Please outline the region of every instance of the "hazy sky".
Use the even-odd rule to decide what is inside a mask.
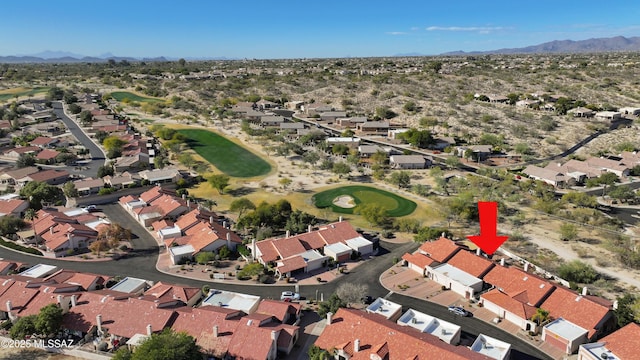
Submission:
[[[23,0],[2,2],[0,29],[0,55],[33,54],[47,50],[64,51],[91,56],[97,56],[108,52],[118,56],[148,57],[161,56],[175,57],[290,58],[387,56],[410,53],[430,55],[459,50],[469,51],[528,46],[552,40],[581,40],[596,37],[635,36],[640,34],[640,7],[629,1],[568,1],[540,1],[396,0],[251,1],[187,0],[140,0],[80,1]]]

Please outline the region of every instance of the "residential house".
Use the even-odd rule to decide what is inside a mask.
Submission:
[[[539,100],[524,99],[516,102],[515,105],[516,107],[529,108],[533,108],[541,103],[540,102]]]
[[[327,318],[327,323],[322,334],[315,340],[315,345],[328,351],[335,351],[332,355],[346,359],[440,359],[461,360],[490,359],[489,357],[476,353],[465,347],[454,346],[446,343],[434,335],[392,322],[377,315],[351,309],[340,308],[335,314],[328,313]]]
[[[177,332],[185,332],[190,335],[196,340],[196,344],[200,346],[207,355],[222,359],[227,355],[229,344],[241,322],[240,320],[241,312],[233,313],[214,311],[217,308],[213,306],[203,306],[195,308],[185,307],[176,309],[176,316],[171,326],[172,329]]]
[[[45,149],[41,151],[35,156],[36,163],[37,162],[41,164],[55,164],[57,156],[60,155],[60,152],[50,149]]]
[[[296,324],[300,321],[302,306],[301,304],[267,299],[262,299],[259,304],[256,313],[268,315],[273,317],[283,324]]]
[[[14,216],[19,218],[23,218],[25,212],[29,206],[29,201],[16,198],[11,199],[0,199],[0,217],[9,216]]]
[[[359,124],[367,122],[369,120],[365,117],[348,117],[346,118],[339,118],[335,120],[334,124],[335,124],[343,128],[354,128]]]
[[[97,237],[98,233],[99,232],[87,226],[77,223],[62,223],[52,227],[51,226],[49,231],[44,233],[40,236],[43,240],[47,251],[54,253],[55,257],[64,257],[68,251],[73,251],[74,249],[87,248]]]
[[[587,337],[588,332],[589,331],[562,318],[558,318],[545,325],[542,331],[542,341],[552,344],[562,350],[567,354],[571,354],[575,353],[580,345],[588,342]]]
[[[418,253],[425,255],[440,263],[445,263],[454,256],[457,252],[461,250],[461,247],[451,240],[446,238],[443,236],[438,239],[438,240],[424,243],[418,248]]]
[[[568,114],[572,114],[575,117],[587,118],[594,117],[596,112],[592,110],[584,107],[576,107],[578,108],[574,108],[567,111]]]
[[[505,267],[502,261],[501,265],[493,267],[483,278],[486,283],[492,285],[493,289],[485,293],[480,296],[480,301],[486,309],[498,315],[499,318],[504,319],[519,326],[522,330],[535,332],[538,326],[531,319],[539,307],[546,309],[542,304],[556,288],[556,286],[528,272],[528,263],[524,271],[513,267]]]
[[[404,326],[411,327],[423,333],[428,333],[435,336],[447,344],[456,345],[460,342],[461,332],[461,327],[452,323],[444,321],[427,314],[412,309],[408,309],[397,321],[397,324]]]
[[[104,187],[104,182],[102,178],[94,179],[90,177],[79,180],[74,181],[73,183],[77,191],[79,196],[85,196],[89,195],[96,194],[100,191],[100,189]]]
[[[18,147],[10,149],[3,151],[3,156],[11,160],[17,160],[23,155],[32,155],[34,156],[43,149],[39,147],[35,146],[25,146],[23,147]]]
[[[301,110],[307,114],[308,116],[312,116],[326,112],[330,112],[336,110],[332,106],[324,104],[319,103],[315,103],[313,104],[305,104],[301,105]],[[346,113],[345,115],[340,117],[346,117]]]
[[[575,179],[564,175],[563,173],[552,167],[550,168],[543,168],[533,165],[528,165],[522,172],[530,178],[535,180],[539,180],[556,187],[561,187],[567,184],[567,179],[574,180],[573,183],[575,183]]]
[[[18,180],[17,183],[23,186],[29,182],[34,181],[44,182],[50,185],[59,185],[65,183],[69,178],[70,174],[65,170],[60,170],[50,169],[48,170],[42,170],[35,173],[30,174]]]
[[[320,121],[331,123],[335,122],[338,118],[345,118],[348,114],[344,111],[329,111],[325,112],[320,113]]]
[[[362,145],[358,146],[358,153],[361,158],[368,158],[372,156],[374,154],[378,152],[384,152],[386,155],[385,149],[378,145]]]
[[[4,187],[9,186],[13,186],[18,185],[18,180],[24,178],[29,175],[37,172],[40,170],[34,166],[29,166],[31,167],[26,167],[18,169],[12,170],[7,170],[0,174],[0,184],[4,186]]]
[[[264,127],[276,127],[280,128],[281,124],[285,123],[286,119],[282,116],[274,115],[265,115],[260,118],[260,125]]]
[[[166,284],[158,281],[157,283],[143,293],[143,294],[139,299],[151,301],[157,304],[157,308],[172,308],[184,306],[190,307],[194,307],[198,301],[202,298],[203,294],[201,288],[184,286],[175,284]]]
[[[165,168],[161,169],[148,170],[140,171],[138,174],[143,181],[145,180],[152,184],[170,183],[174,183],[181,179],[182,177],[177,169],[173,168]]]
[[[498,360],[505,360],[510,358],[511,348],[511,344],[505,342],[488,336],[483,334],[479,334],[472,345],[469,348],[473,351],[479,354],[484,355],[493,359]]]
[[[549,312],[549,316],[555,319],[562,318],[588,331],[587,338],[590,342],[613,329],[615,325],[612,308],[613,304],[606,300],[598,297],[587,295],[587,291],[584,287],[581,295],[573,291],[559,286],[539,307]],[[561,349],[565,350],[565,344],[560,344],[551,340],[551,344],[557,345]],[[569,307],[567,304],[573,304]]]
[[[595,114],[595,118],[601,120],[615,121],[618,120],[622,119],[622,115],[620,112],[614,111],[602,111],[600,112],[596,112]]]
[[[461,146],[456,148],[456,153],[458,157],[466,157],[467,150],[471,150],[472,154],[472,159],[475,161],[482,161],[486,159],[491,155],[493,151],[493,147],[490,145],[473,145],[471,146]]]
[[[448,147],[450,147],[455,146],[456,142],[454,138],[452,137],[437,137],[433,139],[435,143],[431,146],[432,149],[441,151]]]
[[[400,139],[400,136],[399,135],[406,132],[410,130],[411,129],[405,128],[400,128],[396,129],[389,129],[388,133],[387,134],[388,139],[392,139],[395,140]]]
[[[589,167],[603,170],[607,172],[611,172],[615,174],[619,177],[624,177],[629,176],[630,168],[626,166],[623,162],[609,159],[605,158],[595,157],[590,157],[584,161]]]
[[[640,108],[632,107],[623,107],[618,110],[622,115],[629,115],[636,116],[640,115]]]
[[[426,273],[426,277],[439,284],[463,296],[467,299],[471,299],[483,289],[483,281],[480,279],[447,263],[443,264],[433,264],[427,267]]]
[[[384,120],[385,121],[369,121],[362,123],[356,125],[356,133],[363,135],[387,135],[390,128],[390,125],[388,121]]]
[[[638,357],[638,349],[640,349],[640,325],[632,322],[618,330],[594,343],[580,345],[577,357],[578,360],[604,360],[602,359],[621,360],[634,359]]]
[[[55,147],[55,145],[59,142],[59,138],[53,138],[41,136],[39,136],[33,140],[29,143],[31,146],[35,146],[40,148],[43,149]]]
[[[390,164],[393,168],[402,169],[424,169],[430,167],[432,163],[431,159],[423,155],[391,155],[389,161],[390,159]]]
[[[107,280],[106,276],[88,273],[83,273],[64,269],[62,269],[46,277],[45,280],[51,280],[59,284],[63,283],[80,286],[83,291],[92,291],[103,287]]]
[[[125,172],[119,175],[113,175],[115,176],[108,175],[103,178],[105,184],[110,184],[111,188],[118,189],[122,189],[122,188],[134,186],[140,183],[140,177],[136,175],[131,174],[127,172]]]
[[[497,95],[493,94],[495,95],[488,95],[487,97],[491,103],[506,103],[510,100],[505,96],[501,95]]]
[[[202,302],[201,307],[210,306],[218,307],[224,309],[230,309],[243,312],[246,314],[254,313],[257,309],[260,301],[260,297],[252,295],[233,292],[221,290],[211,289]]]
[[[398,304],[379,297],[366,307],[365,311],[368,313],[377,314],[383,317],[388,320],[397,321],[402,313],[402,305]]]
[[[475,254],[472,252],[464,250],[459,251],[447,261],[448,264],[457,268],[477,278],[483,279],[486,274],[493,268],[495,264],[486,258],[481,256],[480,255],[480,249],[478,249]]]
[[[348,147],[353,149],[357,149],[360,144],[361,140],[360,138],[354,137],[328,137],[326,140],[327,145],[330,147],[340,144],[348,146]]]

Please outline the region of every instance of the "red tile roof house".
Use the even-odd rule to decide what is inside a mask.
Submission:
[[[302,306],[300,304],[267,299],[263,299],[259,304],[256,313],[272,316],[277,319],[280,323],[289,324],[297,324],[300,319]]]
[[[405,264],[412,270],[417,272],[423,276],[426,276],[427,268],[445,262],[454,256],[457,252],[461,250],[461,247],[457,245],[452,240],[442,237],[437,240],[432,242],[426,242],[421,245],[419,249],[412,254],[405,253],[402,258]]]
[[[139,299],[148,300],[156,303],[158,308],[168,308],[186,306],[193,307],[203,296],[202,290],[198,288],[158,282],[144,293]]]
[[[337,243],[342,243],[365,256],[373,250],[373,244],[364,238],[346,221],[341,221],[323,226],[317,230],[294,236],[287,235],[283,238],[263,240],[252,245],[251,250],[257,260],[264,265],[271,264],[276,265],[276,272],[281,276],[289,277],[299,273],[306,273],[321,268],[323,264],[329,257],[320,252],[325,246]],[[356,240],[361,247],[356,246]]]
[[[222,246],[226,246],[234,252],[238,244],[242,244],[242,239],[234,232],[215,222],[211,224],[207,222],[199,222],[196,226],[191,227],[186,231],[184,236],[174,237],[167,237],[164,241],[165,245],[168,249],[174,246],[184,246],[188,252],[171,257],[171,261],[175,264],[183,257],[192,257],[201,252],[217,252]],[[192,248],[188,248],[189,244]]]
[[[201,347],[206,354],[219,358],[225,358],[229,348],[229,344],[240,322],[238,316],[230,316],[224,312],[214,311],[216,307],[210,306],[195,308],[181,308],[176,311],[177,315],[171,327],[176,332],[185,332],[192,336],[196,339],[196,343]],[[253,343],[250,340],[249,344]]]
[[[640,341],[640,325],[633,323],[629,324],[594,343],[580,345],[578,353],[578,359],[583,360],[600,360],[605,359],[605,354],[607,359],[621,359],[619,360],[636,359],[639,357]]]
[[[332,355],[351,360],[388,359],[437,359],[460,360],[489,359],[491,358],[472,351],[468,348],[448,344],[433,335],[391,322],[376,314],[370,314],[357,310],[340,308],[335,315],[328,314],[326,327],[316,341],[315,345],[328,351],[334,351]]]
[[[587,333],[583,341],[592,341],[615,328],[615,319],[613,315],[613,303],[598,297],[587,295],[586,287],[583,290],[583,294],[579,294],[569,289],[563,287],[559,287],[539,306],[543,309],[549,311],[549,316],[553,319],[562,319],[568,324],[584,329]],[[543,340],[546,341],[564,351],[568,349],[574,351],[569,345],[569,338],[556,335],[562,335],[550,328],[549,329],[547,324],[543,330]]]
[[[40,147],[34,146],[26,146],[24,147],[19,147],[11,149],[6,150],[3,152],[3,156],[7,158],[17,160],[21,155],[26,154],[30,154],[34,155],[38,153],[38,152],[42,150]]]
[[[92,291],[103,287],[107,279],[107,277],[100,275],[88,273],[82,273],[70,270],[65,270],[63,269],[45,278],[45,280],[52,280],[59,284],[62,283],[71,284],[81,286],[84,291]]]
[[[483,278],[486,283],[491,285],[493,289],[485,293],[480,296],[480,303],[488,310],[498,315],[499,317],[519,326],[522,330],[535,332],[538,330],[535,322],[531,321],[531,317],[536,313],[536,308],[541,307],[547,310],[542,304],[556,288],[556,286],[534,275],[516,268],[500,265],[492,268]]]
[[[36,146],[42,148],[42,149],[51,147],[55,145],[55,144],[59,142],[59,139],[55,138],[40,136],[31,141],[30,144],[32,146]]]
[[[40,171],[36,173],[31,174],[17,181],[23,185],[31,181],[47,182],[50,185],[57,185],[65,183],[69,178],[69,173],[64,170],[54,170],[52,169]]]
[[[53,253],[55,257],[64,257],[68,251],[80,248],[86,248],[97,239],[98,233],[97,231],[85,225],[70,223],[65,223],[50,227],[50,231],[41,235],[41,238],[44,240],[47,251]]]
[[[61,153],[55,150],[48,149],[44,149],[36,155],[35,160],[36,158],[36,162],[43,164],[52,164],[56,163],[56,158]]]
[[[29,207],[29,203],[27,200],[15,199],[10,199],[8,200],[0,200],[0,217],[6,216],[11,215],[9,216],[14,216],[22,218],[25,210]]]

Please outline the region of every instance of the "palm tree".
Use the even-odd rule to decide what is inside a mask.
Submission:
[[[537,308],[535,314],[531,317],[531,321],[534,321],[539,326],[549,320],[549,311],[545,310],[541,308]]]
[[[25,220],[32,221],[38,218],[37,212],[32,208],[30,208],[25,211],[24,218]]]

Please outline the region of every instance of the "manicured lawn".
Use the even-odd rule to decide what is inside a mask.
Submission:
[[[398,217],[411,214],[418,205],[414,202],[389,192],[376,188],[365,186],[354,185],[341,187],[324,191],[314,195],[313,200],[316,207],[323,208],[329,207],[335,212],[349,214],[353,214],[358,205],[368,203],[375,203],[380,205],[386,209],[389,216],[394,217]],[[334,199],[344,195],[348,195],[352,197],[356,203],[356,207],[352,208],[343,208],[333,204]]]
[[[23,96],[34,95],[47,92],[50,89],[47,87],[37,87],[32,89],[28,88],[16,88],[10,89],[0,90],[0,101],[4,101],[12,99],[16,96]]]
[[[260,176],[268,174],[271,170],[270,164],[255,154],[222,136],[210,131],[197,129],[181,129],[177,131],[187,137],[187,143],[192,149],[222,172],[233,177],[247,178]]]
[[[142,102],[162,102],[166,101],[165,99],[149,97],[142,96],[137,94],[125,91],[117,91],[110,94],[115,100],[120,101],[127,99],[131,101]]]

